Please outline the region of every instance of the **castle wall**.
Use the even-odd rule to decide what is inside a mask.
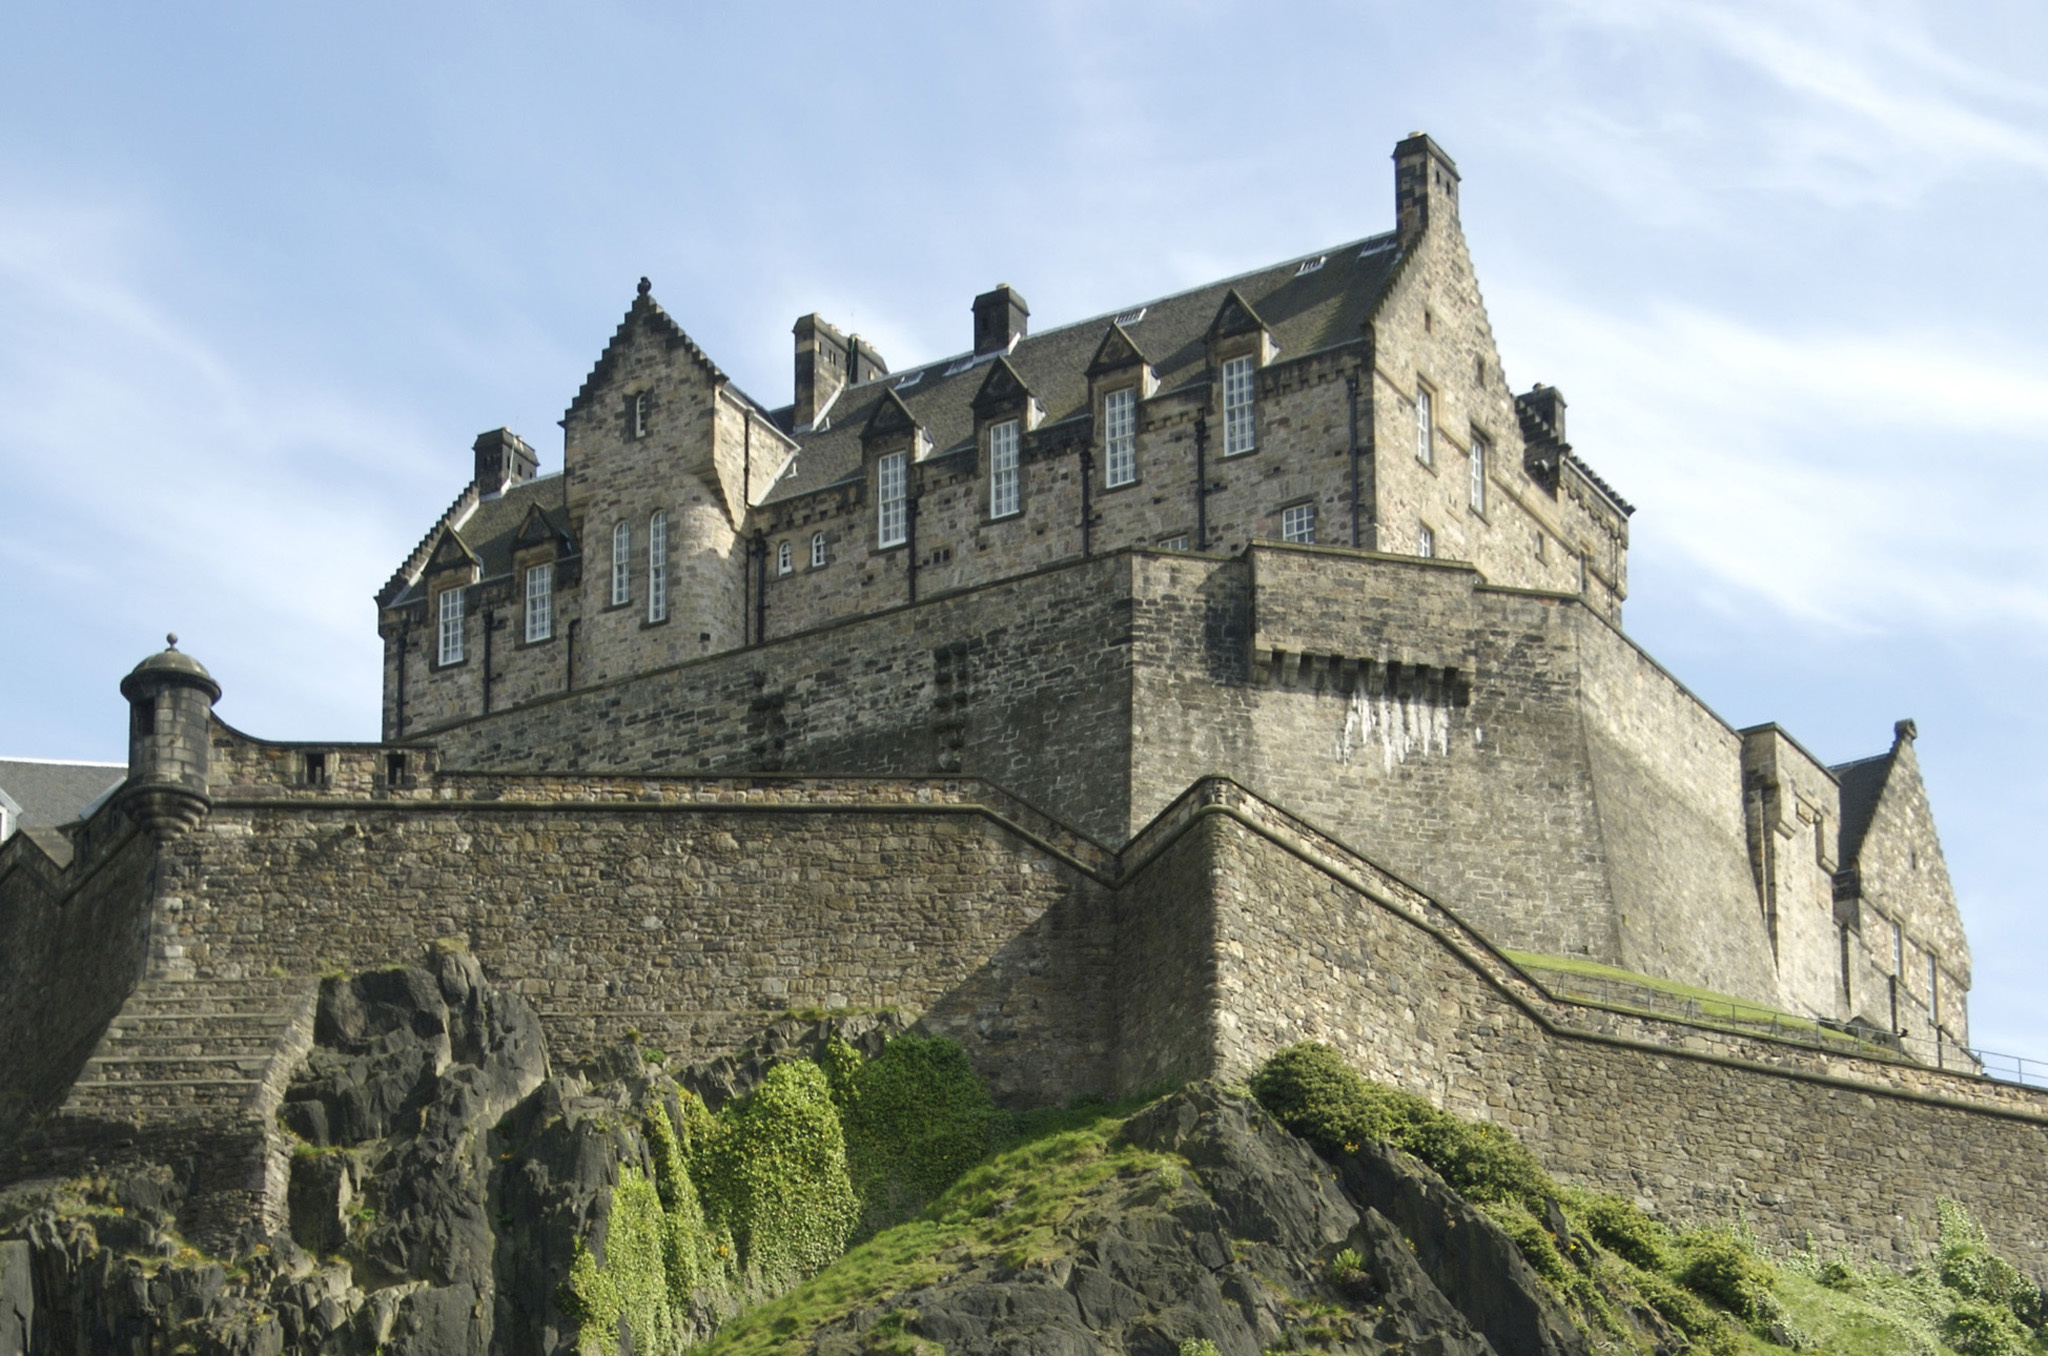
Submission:
[[[1872,1006],[1888,1008],[1890,987],[1896,986],[1899,1025],[1907,1030],[1909,1047],[1933,1059],[1934,1031],[1941,1030],[1944,1044],[1967,1043],[1968,1018],[1965,999],[1970,982],[1971,958],[1911,738],[1903,738],[1892,751],[1894,762],[1855,861],[1862,942],[1877,957],[1871,977]],[[1901,955],[1895,955],[1889,931],[1894,922],[1901,927]],[[1939,974],[1931,987],[1928,973],[1931,960]]]
[[[156,843],[118,807],[96,815],[68,870],[61,870],[25,832],[0,845],[0,1026],[8,1056],[0,1064],[0,1143],[6,1143],[25,1122],[58,1105],[142,972],[149,943]]]
[[[1775,725],[1742,730],[1743,794],[1751,863],[1760,904],[1777,957],[1781,992],[1787,1005],[1798,1012],[1848,1019],[1852,1014],[1847,986],[1855,960],[1844,952],[1850,940],[1837,920],[1833,888],[1840,837],[1841,789],[1833,774]]]
[[[1189,834],[1206,836],[1217,867],[1219,1006],[1212,1018],[1224,1077],[1242,1077],[1275,1050],[1306,1038],[1332,1042],[1365,1074],[1423,1095],[1452,1111],[1508,1126],[1560,1177],[1632,1196],[1674,1220],[1744,1218],[1774,1246],[1867,1249],[1894,1263],[1924,1254],[1935,1238],[1935,1201],[1943,1196],[1965,1204],[2001,1250],[2032,1269],[2048,1265],[2048,1211],[2034,1186],[2048,1139],[2048,1094],[1918,1069],[1550,1002],[1425,899],[1356,861],[1348,881],[1315,860],[1342,860],[1326,843],[1286,846],[1287,832],[1215,812],[1192,823]]]
[[[1060,807],[1061,818],[1103,839],[1120,841],[1126,835],[1128,785],[1123,751],[1130,741],[1129,558],[1117,555],[841,624],[459,725],[432,736],[445,767],[693,773],[738,770],[892,775],[968,769],[1035,804]]]
[[[932,1029],[959,1038],[1004,1100],[1039,1102],[1106,1090],[1112,1078],[1110,967],[1114,942],[1108,891],[1070,855],[974,805],[967,789],[880,783],[854,787],[587,779],[442,779],[427,791],[377,801],[299,790],[267,798],[218,795],[212,816],[166,851],[185,892],[175,937],[201,980],[351,970],[397,963],[442,937],[461,936],[489,973],[535,1003],[559,1057],[583,1059],[634,1031],[671,1057],[699,1060],[735,1047],[788,1009],[890,1006],[925,1014]]]
[[[1123,856],[1128,874],[1118,891],[1116,946],[1117,993],[1115,1086],[1124,1091],[1147,1089],[1171,1080],[1200,1077],[1218,1065],[1212,1012],[1229,1007],[1217,986],[1215,911],[1211,908],[1213,856],[1204,837],[1177,833],[1167,824],[1156,853],[1149,841],[1134,841]]]

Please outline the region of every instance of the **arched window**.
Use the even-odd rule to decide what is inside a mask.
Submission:
[[[616,524],[612,536],[611,579],[611,602],[613,606],[621,606],[630,602],[631,529],[628,523],[621,522]]]
[[[785,540],[778,545],[777,554],[777,575],[787,575],[793,572],[793,549],[791,543]]]
[[[664,512],[657,512],[650,518],[648,549],[649,583],[647,616],[650,623],[666,620],[667,564],[667,535],[666,516]]]
[[[826,535],[822,532],[818,532],[812,537],[810,551],[810,564],[812,569],[821,568],[826,564]]]

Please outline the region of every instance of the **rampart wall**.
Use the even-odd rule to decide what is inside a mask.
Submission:
[[[1923,1254],[1935,1237],[1934,1204],[1942,1196],[1964,1203],[2001,1249],[2035,1270],[2048,1264],[2048,1212],[2039,1195],[2039,1166],[2048,1147],[2048,1094],[1841,1049],[1824,1049],[1555,1000],[1498,956],[1484,940],[1422,894],[1305,825],[1224,783],[1198,788],[1168,813],[1214,862],[1214,971],[1193,970],[1187,1002],[1203,991],[1217,994],[1208,1023],[1222,1075],[1242,1077],[1273,1051],[1306,1038],[1332,1042],[1364,1073],[1513,1129],[1561,1177],[1638,1197],[1674,1219],[1746,1217],[1770,1242]]]

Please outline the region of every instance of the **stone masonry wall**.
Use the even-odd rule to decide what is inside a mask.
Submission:
[[[8,1057],[0,1063],[0,1143],[9,1139],[24,1123],[60,1102],[110,1021],[142,973],[148,945],[156,844],[120,807],[108,807],[96,816],[67,870],[61,870],[25,832],[0,845],[0,1027]]]
[[[1240,1077],[1275,1050],[1305,1038],[1332,1042],[1365,1074],[1412,1090],[1453,1111],[1509,1126],[1561,1177],[1633,1196],[1673,1219],[1746,1217],[1769,1242],[1789,1248],[1805,1242],[1917,1256],[1933,1241],[1936,1198],[1958,1199],[1982,1222],[1998,1247],[2033,1269],[2048,1264],[2048,1210],[2040,1203],[2039,1166],[2048,1147],[2048,1094],[1923,1069],[1550,1002],[1451,917],[1396,881],[1354,860],[1350,880],[1316,860],[1334,845],[1289,840],[1289,832],[1215,812],[1189,829],[1209,838],[1217,869],[1220,1072]]]
[[[1107,841],[1125,835],[1127,787],[1123,752],[1129,741],[1129,558],[1116,555],[861,619],[455,726],[431,737],[445,767],[460,768],[704,773],[727,770],[914,775],[969,770]]]
[[[399,962],[443,936],[462,936],[490,975],[533,1001],[562,1056],[582,1058],[636,1030],[667,1054],[696,1060],[731,1048],[788,1009],[891,1006],[925,1014],[932,1028],[960,1039],[1005,1100],[1048,1101],[1106,1089],[1111,1077],[1109,974],[1113,938],[1108,890],[1074,856],[937,786],[881,783],[851,790],[773,784],[758,788],[694,782],[447,778],[409,798],[359,800],[344,796],[218,797],[211,817],[166,851],[166,878],[184,896],[176,939],[201,980],[351,970]]]

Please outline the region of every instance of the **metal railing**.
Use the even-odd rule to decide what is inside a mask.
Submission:
[[[1677,1019],[1695,1025],[1713,1026],[1852,1056],[1909,1062],[2006,1083],[2048,1089],[2048,1062],[1964,1046],[1940,1031],[1932,1037],[1904,1035],[1870,1027],[1841,1025],[1799,1017],[1732,999],[1698,997],[1605,976],[1583,974],[1524,962],[1521,966],[1554,997]]]

